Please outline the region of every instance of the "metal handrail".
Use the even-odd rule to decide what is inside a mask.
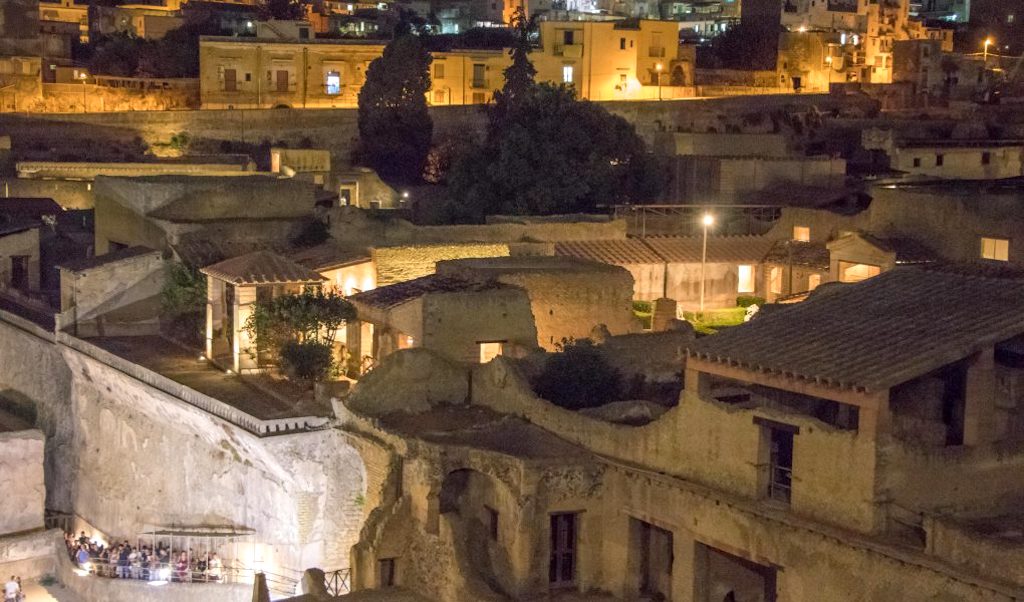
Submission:
[[[325,572],[325,585],[329,594],[333,596],[339,596],[351,592],[351,569],[347,568],[343,568],[329,572]]]

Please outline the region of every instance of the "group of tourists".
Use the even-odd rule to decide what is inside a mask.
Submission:
[[[71,558],[80,568],[98,576],[114,578],[153,581],[196,582],[219,582],[223,580],[223,564],[217,554],[209,552],[197,554],[192,550],[173,550],[162,542],[157,542],[154,547],[138,544],[134,547],[126,540],[119,544],[115,543],[106,545],[87,536],[83,530],[80,535],[66,534],[66,544]]]

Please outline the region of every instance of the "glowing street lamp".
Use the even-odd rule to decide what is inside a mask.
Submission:
[[[658,100],[661,101],[662,99],[662,74],[663,66],[661,62],[657,62],[655,68],[657,73],[658,87]]]
[[[828,75],[828,86],[830,91],[832,75],[833,57],[829,55],[825,57],[825,62],[827,67]]]
[[[699,310],[702,315],[704,311],[705,291],[705,279],[707,248],[707,240],[708,228],[714,224],[714,218],[710,213],[705,213],[702,218],[703,232],[703,241],[701,266],[700,287],[700,299]]]
[[[987,59],[989,47],[995,43],[990,36],[984,40],[983,47],[983,55],[984,63],[987,67]]]

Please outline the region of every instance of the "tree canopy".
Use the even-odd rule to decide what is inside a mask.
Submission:
[[[746,70],[775,70],[777,61],[779,41],[779,36],[782,30],[778,24],[769,20],[757,20],[753,21],[742,21],[732,26],[720,35],[712,39],[709,45],[698,47],[697,66],[701,68],[724,68]]]
[[[662,171],[631,124],[594,103],[578,100],[572,87],[539,84],[531,87],[529,93],[518,96],[498,113],[494,108],[484,142],[465,153],[455,163],[448,177],[455,220],[475,221],[492,214],[543,215],[592,211],[600,204],[650,200],[658,195],[663,184]]]
[[[495,93],[495,99],[499,115],[504,112],[509,104],[513,104],[530,93],[535,86],[536,69],[529,59],[529,54],[532,50],[530,37],[535,27],[535,17],[527,18],[523,8],[519,6],[514,14],[511,21],[513,36],[512,44],[509,53],[512,62],[504,71],[504,82],[502,90]]]
[[[366,81],[360,91],[358,99],[358,122],[360,138],[358,160],[375,169],[383,178],[405,183],[419,182],[432,139],[433,125],[427,108],[426,94],[431,84],[429,69],[431,57],[422,44],[419,36],[406,31],[401,33],[386,46],[381,57],[372,61],[367,71]]]
[[[259,14],[261,19],[266,20],[274,19],[281,20],[297,20],[305,18],[305,10],[302,3],[298,0],[264,0],[259,6]]]
[[[621,399],[622,383],[621,374],[609,364],[598,347],[588,340],[563,340],[560,353],[551,354],[546,359],[542,369],[533,380],[532,385],[538,396],[564,408],[575,410],[592,407],[596,407]]]
[[[86,48],[76,47],[76,59],[88,61],[90,73],[126,77],[145,77],[168,78],[199,77],[199,37],[203,35],[218,35],[223,33],[215,16],[209,10],[192,10],[186,14],[184,25],[170,31],[160,40],[147,40],[128,33],[120,33],[94,39]]]
[[[258,349],[278,358],[282,365],[301,378],[320,380],[327,377],[335,367],[332,348],[335,333],[347,321],[356,317],[355,307],[335,292],[326,292],[316,289],[296,294],[282,295],[265,302],[257,302],[244,327],[257,343]]]

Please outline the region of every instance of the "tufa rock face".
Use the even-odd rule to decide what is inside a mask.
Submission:
[[[42,528],[45,497],[45,488],[43,478],[43,461],[44,439],[40,431],[33,429],[11,432],[0,432],[0,515],[0,535]]]
[[[440,405],[461,405],[467,402],[469,391],[468,371],[432,351],[420,348],[415,348],[398,351],[388,356],[381,365],[367,374],[359,381],[346,404],[355,411],[369,415],[382,415],[394,412],[420,413]]]

